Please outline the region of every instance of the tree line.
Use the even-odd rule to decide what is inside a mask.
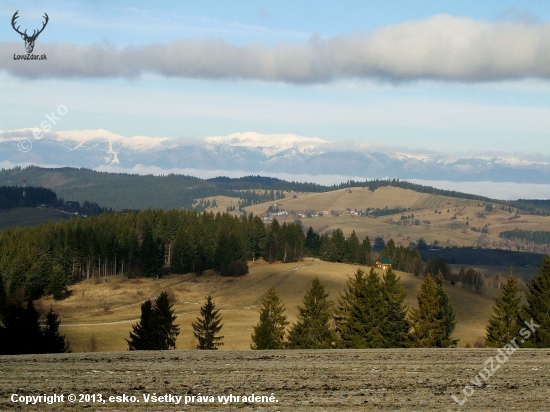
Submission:
[[[395,272],[389,268],[381,278],[372,267],[368,273],[359,268],[348,281],[345,289],[336,302],[331,301],[325,287],[317,277],[313,280],[303,299],[303,305],[298,307],[297,321],[289,326],[285,312],[285,306],[279,297],[275,289],[271,288],[261,302],[259,323],[254,327],[251,348],[256,350],[269,349],[329,349],[333,348],[348,349],[426,347],[455,347],[458,341],[451,336],[456,324],[454,310],[443,287],[444,281],[440,274],[435,279],[429,274],[421,284],[417,297],[419,308],[410,308],[403,304],[406,294]]]
[[[17,186],[0,186],[0,210],[6,210],[17,207],[35,207],[42,204],[53,204],[57,203],[57,194],[51,190],[41,187],[30,186],[25,188],[26,196],[23,195],[24,188]]]
[[[304,255],[304,234],[300,225],[274,222],[266,227],[260,218],[250,214],[237,217],[227,213],[199,213],[183,210],[149,210],[142,212],[108,213],[83,219],[73,219],[29,227],[11,229],[0,233],[0,277],[9,296],[21,292],[36,300],[44,294],[53,294],[56,299],[63,298],[67,285],[73,282],[94,277],[104,277],[121,273],[126,276],[160,277],[169,270],[175,273],[195,272],[199,276],[205,269],[212,269],[224,276],[238,276],[248,272],[247,261],[262,257],[271,262],[279,260],[284,262],[299,261]]]
[[[451,336],[456,324],[454,310],[443,287],[444,281],[440,273],[435,279],[428,275],[422,283],[417,296],[419,308],[410,309],[402,303],[407,295],[395,272],[389,268],[381,278],[372,267],[367,275],[361,268],[348,280],[345,291],[341,294],[336,304],[329,299],[329,294],[320,280],[315,277],[303,298],[303,305],[298,307],[297,321],[289,326],[285,312],[285,306],[274,287],[270,288],[261,302],[259,310],[259,322],[253,329],[251,349],[257,350],[274,349],[329,349],[333,348],[350,349],[428,347],[455,347],[458,341]],[[129,350],[163,350],[176,348],[175,339],[179,333],[179,325],[174,325],[175,318],[167,293],[163,291],[154,304],[148,300],[141,305],[141,318],[132,328],[128,345]],[[214,350],[223,345],[223,336],[218,335],[223,327],[221,316],[213,301],[209,295],[200,311],[200,317],[191,325],[197,342],[197,349]]]
[[[499,233],[499,237],[512,240],[520,239],[537,244],[542,245],[550,245],[550,231],[533,231],[517,229],[513,230],[505,231]]]
[[[445,280],[440,272],[435,278],[428,274],[419,286],[417,294],[418,308],[409,308],[403,303],[406,293],[394,271],[389,269],[380,277],[372,267],[367,275],[361,268],[348,280],[345,289],[334,304],[320,279],[314,278],[303,298],[303,304],[299,306],[297,320],[290,327],[285,313],[286,309],[275,288],[271,287],[261,301],[258,322],[253,328],[251,348],[255,350],[276,349],[329,349],[406,348],[455,347],[459,341],[451,337],[456,325],[454,309],[443,287]],[[495,304],[486,329],[485,345],[495,347],[513,348],[524,347],[550,348],[550,316],[547,311],[550,294],[550,255],[543,260],[538,274],[529,282],[525,305],[521,305],[517,281],[513,276],[509,276]],[[68,351],[63,336],[59,336],[57,315],[51,309],[46,315],[46,325],[42,330],[38,322],[39,315],[30,299],[25,308],[20,304],[8,305],[3,315],[0,331],[0,354],[41,353],[55,353]],[[153,304],[149,299],[141,305],[141,319],[133,326],[127,341],[129,350],[165,350],[175,348],[179,330],[168,293],[162,292]],[[192,323],[193,333],[198,342],[197,349],[213,350],[223,345],[223,336],[218,335],[223,326],[221,316],[212,299],[209,295],[196,321]]]
[[[311,228],[305,234],[300,223],[279,223],[276,219],[266,226],[260,218],[251,214],[238,217],[231,214],[182,210],[149,210],[140,212],[108,213],[81,219],[53,222],[36,226],[11,229],[0,233],[0,277],[9,296],[21,292],[36,300],[45,294],[53,294],[55,299],[62,299],[66,294],[67,285],[80,280],[121,274],[130,277],[160,277],[169,272],[176,273],[194,272],[199,276],[204,270],[211,269],[224,276],[238,276],[248,273],[248,261],[263,258],[269,262],[298,262],[305,256],[318,257],[322,260],[372,266],[378,256],[391,259],[394,268],[421,275],[424,266],[418,251],[414,248],[398,246],[390,239],[386,244],[380,237],[372,246],[368,235],[360,242],[354,230],[347,239],[340,229],[320,235]]]
[[[328,186],[313,183],[289,182],[275,178],[260,176],[247,176],[240,178],[218,177],[206,180],[190,176],[169,174],[159,176],[101,172],[83,168],[58,168],[52,169],[30,166],[23,168],[18,166],[11,169],[1,169],[0,174],[0,184],[26,179],[29,183],[41,181],[43,176],[54,171],[60,174],[67,183],[61,184],[56,188],[59,195],[65,198],[82,202],[87,199],[92,199],[102,206],[113,210],[159,208],[167,209],[180,208],[192,209],[196,200],[214,196],[226,196],[239,197],[245,205],[256,201],[251,194],[255,190],[310,192],[325,192],[356,187],[366,187],[373,191],[381,187],[392,186],[424,193],[486,202],[514,207],[525,213],[547,215],[549,210],[548,201],[542,201],[521,199],[516,201],[502,201],[456,191],[439,189],[396,179],[377,179],[361,181],[352,180]]]
[[[528,290],[525,294],[526,304],[522,305],[518,287],[518,280],[511,274],[507,279],[493,307],[493,313],[490,317],[486,330],[485,345],[492,347],[503,347],[507,345],[537,348],[550,348],[550,311],[549,307],[550,297],[550,255],[543,260],[538,273],[531,281],[527,283]]]
[[[0,325],[0,355],[34,354],[53,353],[62,353],[70,351],[65,341],[65,337],[59,333],[59,323],[58,316],[51,308],[45,315],[45,323],[42,327],[39,322],[40,315],[39,311],[35,309],[32,299],[29,299],[24,307],[21,302],[15,302],[2,307],[0,310],[0,318],[3,322]]]

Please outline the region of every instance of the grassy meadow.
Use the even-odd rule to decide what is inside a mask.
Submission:
[[[310,226],[321,233],[341,228],[347,237],[354,229],[359,237],[381,237],[385,239],[393,238],[396,243],[406,246],[422,237],[430,244],[437,242],[440,246],[476,246],[516,250],[513,243],[498,237],[500,232],[517,228],[525,230],[550,231],[550,216],[517,215],[501,209],[496,204],[491,212],[486,211],[486,205],[481,202],[466,199],[427,194],[394,187],[382,187],[372,192],[366,188],[343,189],[324,193],[306,193],[297,195],[297,198],[287,198],[274,202],[264,203],[247,207],[245,211],[261,214],[266,212],[269,206],[275,203],[282,210],[299,213],[333,211],[339,212],[339,216],[329,215],[312,218],[301,218],[303,224],[306,228]],[[410,208],[407,212],[387,216],[371,217],[343,214],[348,208],[352,210],[364,210],[368,208],[381,208]],[[420,221],[420,225],[405,225],[401,220],[401,215],[412,214]],[[295,222],[296,215],[278,216],[279,221]],[[488,233],[482,235],[481,230],[486,226]]]
[[[288,319],[292,322],[296,319],[297,305],[301,305],[304,293],[315,276],[319,277],[330,293],[330,298],[335,301],[344,289],[348,278],[357,270],[358,266],[308,259],[302,262],[285,264],[279,263],[269,264],[261,260],[250,264],[250,273],[240,278],[223,278],[207,272],[199,278],[191,274],[169,276],[158,281],[151,279],[127,279],[120,277],[102,278],[99,282],[91,280],[70,286],[71,295],[66,300],[55,302],[50,295],[38,301],[36,305],[46,310],[51,306],[60,316],[62,333],[66,335],[74,352],[127,350],[126,341],[131,327],[140,317],[140,305],[144,300],[156,297],[160,291],[166,290],[175,302],[174,308],[181,331],[177,341],[177,349],[195,349],[196,343],[192,333],[191,324],[199,314],[199,308],[210,293],[221,310],[224,326],[221,334],[225,336],[223,350],[250,350],[252,329],[259,319],[258,311],[259,303],[269,288],[274,285],[286,306]],[[454,336],[460,340],[459,346],[472,345],[485,334],[485,326],[494,301],[494,296],[483,296],[456,286],[446,285],[446,289],[455,308],[457,323]],[[416,293],[423,278],[399,272],[402,283],[407,292],[406,303],[411,307],[417,307]],[[95,346],[90,342],[94,336]]]

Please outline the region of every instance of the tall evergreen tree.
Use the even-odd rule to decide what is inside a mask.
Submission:
[[[458,340],[453,340],[451,336],[456,326],[456,320],[453,306],[450,301],[449,295],[445,291],[443,287],[445,280],[442,273],[440,271],[435,279],[437,286],[439,297],[440,311],[437,319],[442,319],[442,327],[444,331],[444,336],[442,341],[436,346],[441,347],[452,347],[457,346]]]
[[[174,273],[187,273],[193,271],[193,264],[197,256],[197,252],[195,244],[191,240],[186,228],[182,227],[178,231],[172,247],[171,270]]]
[[[394,242],[391,238],[386,244],[384,248],[381,252],[380,256],[384,258],[388,258],[392,260],[392,262],[395,258],[396,247]]]
[[[487,333],[485,340],[486,345],[492,347],[501,347],[510,342],[510,340],[516,337],[521,327],[518,322],[520,315],[520,302],[521,298],[519,295],[518,282],[515,277],[509,275],[493,307],[494,314],[490,315],[489,319],[489,323],[486,328]]]
[[[43,337],[39,323],[39,313],[35,308],[30,298],[25,308],[19,303],[8,305],[3,321],[4,325],[3,335],[4,339],[3,349],[5,354],[35,354],[44,352],[43,343]]]
[[[332,314],[332,302],[327,299],[329,295],[325,290],[324,286],[316,276],[303,299],[303,307],[298,307],[297,323],[293,324],[289,332],[288,341],[288,347],[292,349],[330,349],[335,341],[335,336],[329,324]]]
[[[443,328],[443,319],[438,318],[441,312],[440,297],[437,284],[429,273],[420,285],[417,297],[419,308],[411,308],[409,320],[412,328],[408,336],[408,346],[421,348],[436,347],[440,347],[440,343],[445,339],[445,331]]]
[[[384,321],[382,324],[382,334],[385,348],[397,348],[402,347],[406,344],[406,340],[410,327],[407,317],[408,307],[402,303],[406,296],[406,292],[400,283],[400,279],[390,267],[383,276],[383,293],[385,306],[384,311],[385,312]]]
[[[321,260],[328,261],[334,261],[334,257],[332,247],[332,243],[329,236],[327,234],[323,234],[321,237],[320,242],[320,250],[319,252]]]
[[[524,306],[522,312],[522,318],[519,323],[525,326],[523,322],[533,322],[538,325],[532,333],[528,340],[526,340],[526,345],[538,348],[546,348],[550,347],[550,255],[542,260],[540,268],[537,275],[528,283],[528,291],[526,294],[526,298],[528,305]]]
[[[225,229],[220,232],[216,249],[215,260],[215,269],[217,269],[222,276],[239,276],[248,273],[248,267],[242,241],[236,230],[227,233]]]
[[[368,236],[366,236],[363,240],[361,244],[361,254],[360,259],[357,263],[369,266],[373,265],[372,252],[372,246],[370,240]]]
[[[154,239],[152,229],[147,227],[144,231],[140,252],[140,256],[142,264],[142,269],[145,276],[150,278],[159,277],[162,275],[162,269],[164,262],[164,246],[161,239]]]
[[[333,231],[331,236],[332,254],[332,261],[339,262],[344,262],[346,254],[346,243],[345,238],[341,229],[338,228]]]
[[[201,317],[197,318],[196,322],[192,323],[192,327],[194,331],[194,335],[198,341],[197,349],[204,350],[217,350],[219,346],[223,345],[222,340],[225,336],[217,336],[223,326],[221,323],[221,316],[215,306],[211,296],[209,295],[205,303],[200,310]]]
[[[59,330],[60,321],[58,319],[58,314],[54,312],[51,307],[46,314],[46,322],[45,327],[43,331],[43,353],[62,353],[69,352],[68,346],[66,344],[65,339],[65,335],[60,335]]]
[[[361,246],[354,230],[353,230],[350,236],[346,242],[346,247],[345,260],[346,262],[356,264],[361,260],[362,255],[361,250]]]
[[[310,226],[306,234],[305,245],[306,253],[310,256],[315,256],[315,257],[319,255],[319,251],[321,239],[318,233],[314,232],[313,228]]]
[[[141,316],[139,321],[132,326],[132,330],[130,332],[130,339],[126,340],[128,344],[128,350],[132,351],[135,350],[155,350],[153,339],[154,334],[155,336],[156,323],[154,317],[153,306],[152,301],[148,300],[141,304]]]
[[[155,345],[158,350],[167,350],[176,348],[176,339],[179,334],[179,326],[174,324],[177,317],[174,313],[173,305],[168,296],[167,292],[163,291],[156,300],[153,310],[153,315],[155,323],[156,323],[154,339]]]
[[[141,306],[141,314],[140,321],[132,326],[130,333],[130,339],[126,340],[128,344],[129,350],[164,350],[175,349],[176,345],[176,339],[179,334],[179,326],[174,324],[176,317],[173,312],[172,304],[167,294],[164,290],[156,300],[154,305],[150,300],[145,301]]]
[[[262,300],[260,310],[260,319],[258,324],[254,327],[254,331],[252,335],[252,340],[251,349],[255,350],[278,349],[282,349],[284,345],[285,329],[288,324],[287,318],[285,314],[285,307],[273,286],[268,291],[266,295]]]
[[[339,345],[344,348],[380,348],[384,346],[382,331],[382,325],[385,320],[383,288],[379,278],[375,270],[372,267],[367,277],[361,269],[358,269],[353,279],[349,279],[346,290],[340,295],[338,310],[335,317],[339,338]]]
[[[50,278],[49,289],[53,296],[54,300],[62,300],[65,296],[67,288],[67,276],[62,265],[57,264],[53,266],[52,271]]]

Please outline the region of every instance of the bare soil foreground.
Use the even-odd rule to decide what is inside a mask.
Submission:
[[[497,349],[411,349],[405,350],[287,351],[216,351],[122,352],[0,357],[0,410],[27,410],[170,411],[256,410],[261,411],[353,411],[357,410],[442,411],[550,411],[550,350],[518,350],[507,359],[496,360]],[[10,401],[12,395],[23,396],[51,395],[55,393],[64,395],[64,403],[27,405]],[[491,369],[492,356],[494,374],[485,381],[478,376],[480,388],[470,383],[484,367]],[[135,402],[109,402],[109,396],[136,396]],[[147,396],[173,395],[171,400],[154,403],[145,401]],[[272,402],[258,402],[249,398],[251,394],[268,397],[273,394]],[[231,395],[248,398],[229,401],[225,404],[218,397]],[[87,402],[81,394],[96,395],[96,402]],[[466,400],[461,407],[452,399],[452,395]],[[75,403],[68,402],[69,393],[77,396]],[[199,394],[212,402],[199,401]],[[175,396],[183,396],[178,405]],[[186,395],[190,403],[184,405]],[[99,393],[105,402],[99,402]]]

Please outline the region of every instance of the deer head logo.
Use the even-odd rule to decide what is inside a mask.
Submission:
[[[15,27],[16,21],[18,17],[18,11],[16,11],[12,18],[12,26],[17,33],[21,35],[22,38],[25,42],[25,47],[28,54],[32,53],[36,39],[41,32],[43,31],[47,24],[49,19],[48,15],[45,13],[44,17],[45,21],[42,28],[38,31],[34,30],[32,35],[28,37],[26,29],[25,32],[18,31],[20,26]]]

